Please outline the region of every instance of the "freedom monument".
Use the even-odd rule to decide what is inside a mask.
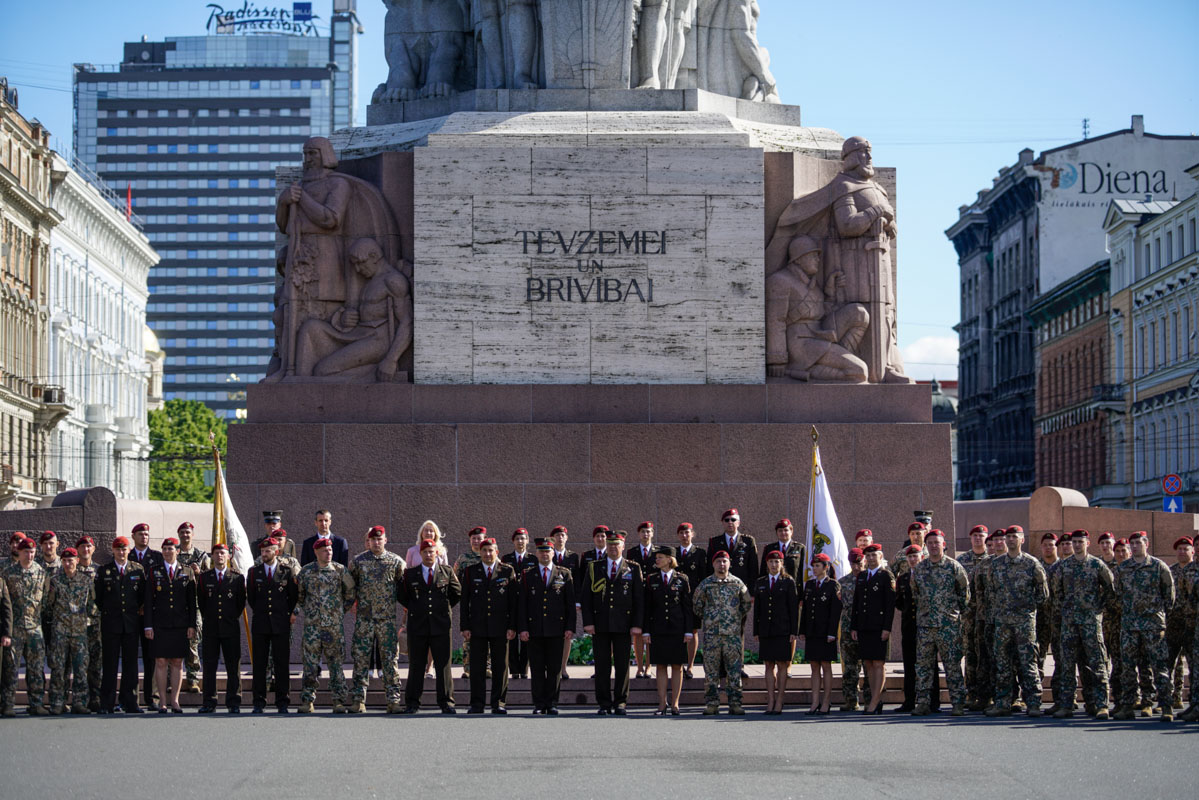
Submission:
[[[819,425],[825,468],[844,531],[870,527],[890,551],[903,537],[914,509],[933,510],[935,527],[954,530],[948,426],[932,424],[929,388],[908,379],[896,345],[896,171],[874,166],[869,139],[801,125],[799,106],[781,104],[768,53],[756,42],[760,11],[753,0],[476,0],[467,6],[423,0],[386,0],[387,75],[374,92],[366,126],[308,140],[300,167],[279,170],[276,352],[263,383],[249,390],[247,423],[229,428],[228,485],[239,507],[292,509],[287,526],[306,536],[310,510],[331,508],[335,530],[355,542],[374,524],[384,524],[399,543],[433,517],[458,548],[472,525],[487,525],[502,542],[519,525],[540,537],[558,523],[570,528],[573,549],[586,549],[594,524],[631,529],[642,519],[655,520],[666,537],[681,520],[695,523],[699,538],[718,532],[722,508],[741,508],[745,531],[769,541],[776,519],[806,519],[812,453],[811,424]]]

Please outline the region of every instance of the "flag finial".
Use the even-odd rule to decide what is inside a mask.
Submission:
[[[814,443],[818,443],[819,435],[816,427],[813,425],[811,428],[811,436]]]

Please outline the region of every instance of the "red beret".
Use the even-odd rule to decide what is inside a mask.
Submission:
[[[178,547],[179,543],[178,539],[172,537],[168,537],[163,540],[162,545],[164,546],[169,545],[173,546]]]
[[[492,546],[496,545],[496,541],[494,537],[488,537],[483,539],[480,546],[486,546],[490,545]]]
[[[879,552],[881,553],[883,549],[881,544],[877,543],[873,543],[862,549],[863,553]]]
[[[638,526],[637,530],[639,531],[644,529],[648,529],[653,530],[654,528],[652,521],[642,521]]]
[[[597,525],[593,530],[593,536],[602,533],[606,534],[610,529],[605,525]]]
[[[814,565],[818,563],[831,564],[831,558],[824,552],[813,555],[810,563]]]
[[[863,550],[857,547],[849,549],[849,559],[852,564],[862,560],[864,555]]]
[[[132,529],[131,533],[136,533],[142,531],[149,532],[150,528],[148,524],[143,522],[135,525]]]
[[[487,532],[486,527],[482,526],[474,526],[469,532],[468,536],[482,535],[486,536]]]
[[[721,558],[730,558],[729,553],[723,550],[719,550],[714,553],[711,557],[711,561],[715,562],[714,561]]]
[[[1115,541],[1115,546],[1123,546],[1128,547],[1130,539],[1125,538],[1120,538]]]
[[[272,537],[279,539],[285,538],[287,535],[287,531],[282,528],[278,528],[271,532]]]
[[[864,536],[868,536],[873,538],[873,534],[872,529],[864,528],[859,530],[855,536],[855,540]]]
[[[908,546],[904,551],[904,555],[907,556],[908,555],[919,554],[923,552],[922,548],[918,545],[913,544]]]
[[[23,538],[16,546],[16,550],[36,550],[37,545],[31,538]]]
[[[1078,529],[1073,531],[1068,535],[1070,539],[1077,538],[1088,538],[1089,540],[1090,535],[1088,530],[1082,529]]]
[[[9,540],[10,544],[20,541],[26,537],[24,533],[20,531],[14,531],[10,536]]]
[[[1176,549],[1181,546],[1193,546],[1192,540],[1187,537],[1183,536],[1176,540],[1173,545],[1173,548]]]
[[[57,538],[55,532],[47,530],[42,533],[39,539],[39,543],[44,543],[53,539]]]
[[[989,532],[987,526],[980,524],[973,527],[970,531],[970,535],[977,533],[987,534]]]
[[[279,542],[274,536],[265,538],[260,545],[264,547],[269,546],[278,546]]]
[[[332,543],[330,539],[321,537],[317,539],[314,544],[313,547],[314,550],[319,549],[326,549],[332,547]]]
[[[529,531],[522,527],[516,529],[513,533],[511,538],[514,540],[517,536],[522,534],[526,536],[529,536]]]
[[[422,552],[427,549],[435,548],[439,545],[433,540],[425,539],[420,542],[419,551]]]
[[[1148,538],[1146,531],[1135,531],[1128,537],[1128,541],[1130,542],[1135,539]]]
[[[914,531],[921,530],[926,530],[927,526],[922,522],[914,522],[909,525],[908,530],[909,534]]]
[[[223,543],[219,543],[212,545],[212,552],[214,553],[218,551],[228,552],[228,546]]]
[[[944,539],[945,535],[943,531],[939,529],[933,529],[926,534],[926,538],[931,537],[938,536]]]
[[[788,527],[793,527],[791,520],[787,518],[783,518],[776,523],[775,530],[777,530]]]
[[[1058,536],[1058,545],[1069,544],[1073,534],[1069,532],[1063,532],[1059,538]]]
[[[1110,531],[1103,531],[1098,537],[1098,541],[1113,540],[1114,538]]]
[[[721,516],[722,520],[727,517],[732,516],[739,517],[740,515],[738,509],[734,508],[730,508],[723,512]]]
[[[688,522],[682,522],[677,526],[676,532],[684,530],[693,530],[693,525]]]
[[[78,539],[75,545],[77,548],[86,543],[90,544],[94,547],[94,539],[88,535],[84,535]]]
[[[187,521],[183,521],[177,528],[177,532],[182,532],[185,528],[193,530],[195,526],[191,523]]]
[[[560,525],[556,525],[551,531],[551,536],[555,535],[559,533],[568,534],[568,530],[566,526]]]
[[[370,528],[367,535],[368,538],[381,537],[386,536],[386,531],[384,526],[380,525],[375,525]]]
[[[68,547],[63,549],[59,556],[62,558],[78,558],[78,553],[76,549],[71,547]]]
[[[1056,542],[1058,537],[1054,533],[1050,532],[1045,532],[1041,538],[1042,542],[1048,541],[1052,541]]]
[[[1012,525],[1006,529],[1005,534],[1016,533],[1024,534],[1024,530],[1021,526],[1017,525]]]
[[[121,546],[126,548],[130,546],[130,541],[127,537],[123,536],[118,536],[113,539],[112,543],[112,547],[116,547]]]
[[[767,560],[776,559],[783,559],[783,555],[781,551],[777,548],[773,548],[766,553],[765,557]]]

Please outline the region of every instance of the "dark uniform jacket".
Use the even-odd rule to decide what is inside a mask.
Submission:
[[[783,572],[790,576],[796,583],[797,587],[803,583],[803,570],[806,563],[806,545],[793,539],[788,544],[784,553],[783,566]],[[767,553],[775,549],[782,550],[781,544],[777,539],[768,543],[762,547],[759,564],[759,575],[767,575],[766,559]]]
[[[643,579],[648,579],[651,574],[657,572],[655,551],[657,546],[650,545],[648,554],[643,554],[642,547],[639,543],[625,550],[624,557],[637,564],[641,567]]]
[[[576,592],[572,575],[567,568],[551,565],[550,581],[548,587],[542,577],[541,568],[539,563],[535,568],[528,570],[521,575],[518,608],[518,632],[528,632],[531,637],[563,637],[566,631],[574,632]]]
[[[526,552],[523,557],[518,557],[515,552],[505,554],[501,557],[500,561],[513,567],[518,578],[527,569],[534,567],[538,564],[536,556],[531,552]]]
[[[0,637],[11,637],[13,629],[12,602],[8,591],[6,582],[0,580]]]
[[[581,595],[583,591],[590,564],[595,561],[606,559],[606,553],[598,553],[593,547],[588,549],[581,554],[578,567],[573,574],[576,592],[576,602],[581,604]]]
[[[519,579],[512,565],[500,563],[493,565],[491,578],[487,578],[485,565],[481,563],[469,566],[464,573],[461,598],[460,623],[461,630],[471,632],[473,636],[496,637],[505,635],[507,631],[516,629],[516,618],[519,595]]]
[[[198,583],[198,601],[204,624],[204,632],[212,632],[221,636],[231,636],[238,635],[243,613],[247,602],[245,577],[227,567],[223,577],[218,586],[217,572],[215,568],[201,573]]]
[[[436,564],[432,567],[433,573],[432,585],[427,585],[423,575],[423,564],[406,569],[397,590],[398,600],[408,611],[407,629],[411,635],[434,636],[450,634],[452,627],[451,609],[461,600],[462,587],[452,567],[442,564]]]
[[[328,537],[331,541],[332,547],[332,561],[339,563],[343,566],[349,568],[349,548],[346,539],[330,532]],[[304,540],[301,551],[300,560],[301,567],[316,561],[314,550],[315,543],[319,537],[315,534]]]
[[[645,578],[645,598],[644,631],[655,636],[668,636],[679,637],[696,629],[698,625],[695,621],[691,607],[691,587],[689,579],[679,569],[675,569],[668,583],[664,578],[664,573],[658,571]]]
[[[284,538],[284,543],[281,554],[296,558],[296,547],[295,542],[288,536]],[[270,537],[264,535],[254,542],[252,547],[253,555],[257,558],[262,546],[266,539]]]
[[[265,564],[259,563],[252,566],[246,581],[247,602],[252,612],[251,634],[265,635],[289,633],[291,629],[291,616],[298,602],[298,586],[295,575],[290,567],[276,559],[273,577],[268,580]]]
[[[110,634],[133,633],[141,634],[144,627],[152,627],[152,608],[146,602],[148,590],[147,574],[140,564],[130,558],[126,563],[123,577],[116,563],[110,563],[98,568],[95,577],[95,596],[100,615],[102,633]],[[146,617],[142,621],[143,608]]]
[[[800,620],[799,632],[810,641],[822,641],[828,637],[838,635],[842,605],[839,582],[832,578],[827,578],[822,582],[812,578],[805,585]]]
[[[174,569],[174,578],[169,580],[166,564],[162,561],[149,569],[149,605],[153,606],[154,626],[161,629],[186,628],[194,626],[197,607],[196,585],[190,568],[177,563]]]
[[[784,572],[775,581],[774,587],[770,588],[770,577],[767,573],[760,577],[753,588],[754,604],[753,608],[754,624],[754,636],[761,637],[790,636],[799,634],[799,602],[797,582]]]
[[[584,626],[594,625],[596,633],[628,634],[631,628],[642,628],[644,616],[644,588],[640,566],[623,557],[614,580],[609,579],[610,568],[608,560],[592,562],[580,588],[582,617]]]
[[[901,630],[911,632],[916,631],[916,605],[911,586],[912,569],[907,569],[901,576],[896,579],[895,600],[895,607],[900,610]]]
[[[678,570],[687,576],[692,592],[704,578],[711,574],[711,564],[706,550],[693,543],[684,556],[681,545],[676,548],[676,559],[678,563]]]
[[[896,597],[894,576],[885,568],[880,567],[871,578],[867,569],[858,574],[852,601],[851,631],[890,631],[893,625]]]
[[[553,551],[553,564],[564,568],[570,571],[573,581],[580,562],[579,554],[567,550],[560,554],[556,551]],[[535,555],[533,561],[534,566],[539,566]]]
[[[752,587],[756,584],[759,568],[759,560],[756,542],[752,536],[742,533],[738,534],[735,545],[730,549],[726,535],[724,533],[710,539],[707,550],[710,558],[712,554],[723,550],[729,552],[730,558],[730,573],[741,579],[748,587]]]
[[[161,552],[148,547],[139,559],[136,548],[130,547],[128,554],[128,561],[140,564],[148,573],[151,567],[155,564],[163,564],[163,559]]]

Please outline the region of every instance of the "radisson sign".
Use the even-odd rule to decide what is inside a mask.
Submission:
[[[207,32],[218,34],[285,34],[301,36],[315,36],[319,34],[316,24],[319,16],[312,13],[312,2],[294,2],[290,8],[275,6],[260,6],[247,0],[243,0],[242,6],[228,8],[216,3],[210,3],[206,6],[210,11],[206,26]]]

